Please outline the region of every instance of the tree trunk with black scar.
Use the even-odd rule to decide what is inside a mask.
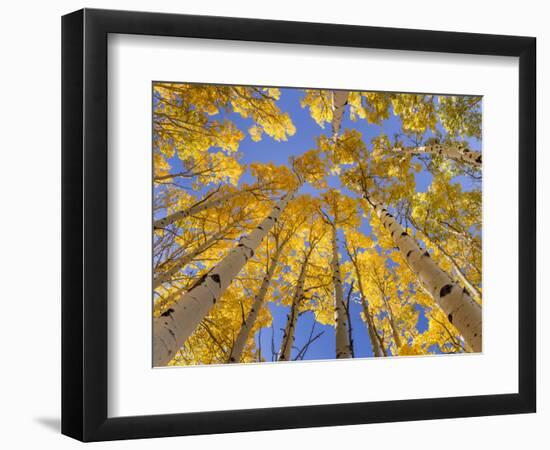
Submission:
[[[196,249],[179,257],[171,267],[154,279],[153,284],[154,289],[166,282],[170,281],[175,274],[182,268],[184,267],[209,248],[216,242],[224,236],[226,230],[225,230],[215,234],[197,247]]]
[[[229,358],[229,363],[236,363],[240,362],[245,345],[258,316],[260,310],[262,306],[270,283],[279,261],[280,255],[282,250],[282,246],[278,247],[270,263],[267,271],[263,279],[259,290],[255,296],[254,301],[251,308],[243,322],[233,345]]]
[[[155,221],[153,225],[154,229],[161,229],[173,223],[211,208],[219,205],[239,195],[243,194],[243,191],[234,191],[216,198],[196,203],[187,209],[178,211]]]
[[[369,197],[365,191],[363,196],[369,203],[381,221],[384,227],[391,235],[396,245],[415,274],[425,289],[432,297],[447,317],[450,323],[454,325],[461,334],[468,346],[475,352],[480,352],[482,348],[482,313],[480,305],[473,300],[466,289],[462,289],[458,284],[454,282],[448,274],[439,267],[426,251],[421,250],[416,241],[408,234],[388,211],[379,202]]]
[[[332,91],[333,98],[332,100],[333,104],[333,108],[332,129],[333,137],[335,137],[339,134],[344,113],[348,98],[348,91]]]
[[[336,359],[352,358],[350,342],[349,339],[348,320],[344,303],[344,298],[338,251],[338,245],[337,228],[333,223],[332,228],[332,262],[331,262],[333,278],[335,306],[336,338]]]
[[[479,152],[470,150],[466,146],[458,144],[459,145],[447,145],[436,144],[420,147],[416,147],[394,148],[393,151],[416,155],[421,154],[441,155],[469,165],[481,171],[482,163],[482,154]]]
[[[304,284],[306,275],[306,271],[311,250],[306,256],[302,265],[295,289],[290,311],[287,317],[287,322],[285,328],[278,359],[280,361],[289,361],[291,358],[291,353],[295,338],[295,332],[299,311],[299,307],[304,295]]]
[[[170,362],[189,336],[193,333],[200,322],[208,313],[249,259],[276,222],[296,191],[285,195],[275,206],[268,217],[263,220],[251,233],[240,238],[238,245],[229,252],[227,256],[203,276],[166,311],[159,317],[154,320],[153,331],[153,366],[162,366]]]

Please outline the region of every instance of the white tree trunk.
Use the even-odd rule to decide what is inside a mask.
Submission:
[[[209,200],[207,199],[199,202],[184,210],[181,210],[171,214],[163,218],[156,220],[153,225],[154,229],[161,229],[175,222],[208,209],[219,205],[243,193],[243,191],[235,191]]]
[[[270,262],[269,267],[263,279],[259,290],[255,296],[252,306],[242,324],[229,357],[229,363],[236,363],[240,362],[244,348],[262,306],[272,278],[278,264],[279,259],[282,249],[280,245]]]
[[[153,289],[155,289],[162,284],[171,280],[174,275],[182,268],[184,267],[192,261],[199,255],[205,251],[225,235],[226,229],[215,234],[205,241],[192,251],[185,254],[178,258],[172,266],[153,280]]]
[[[238,245],[223,259],[207,273],[202,276],[181,298],[159,317],[154,320],[153,331],[153,366],[163,366],[172,360],[177,352],[207,314],[243,267],[278,219],[296,191],[285,195],[272,210],[269,216],[262,221],[251,233],[240,238]]]
[[[351,358],[352,356],[351,347],[349,339],[349,327],[344,300],[342,281],[340,270],[340,265],[338,251],[338,244],[337,229],[335,225],[332,226],[332,260],[331,262],[333,278],[335,305],[336,339],[336,359]]]
[[[457,161],[465,163],[481,171],[482,163],[482,154],[479,152],[470,150],[465,145],[447,145],[435,144],[427,146],[417,147],[394,148],[393,151],[411,154],[433,154],[446,156]]]
[[[294,343],[296,326],[299,313],[299,307],[304,295],[304,285],[306,274],[306,270],[311,252],[309,252],[305,258],[301,268],[295,289],[290,311],[287,317],[287,322],[285,328],[278,359],[280,361],[290,361],[292,349]]]
[[[348,91],[333,91],[332,94],[333,95],[332,102],[333,114],[332,125],[332,129],[333,137],[336,138],[339,134],[344,113],[348,98]]]
[[[369,202],[384,226],[391,234],[392,238],[421,283],[446,315],[450,323],[454,325],[461,334],[468,346],[475,352],[480,352],[482,348],[482,313],[480,305],[473,300],[465,289],[463,289],[451,279],[449,275],[440,268],[430,256],[427,251],[422,251],[416,242],[401,226],[395,219],[381,204],[364,193],[365,199]]]

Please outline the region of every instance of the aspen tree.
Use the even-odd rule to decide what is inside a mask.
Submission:
[[[327,206],[328,211],[332,218],[327,214],[323,213],[326,221],[331,226],[331,250],[332,256],[331,263],[334,292],[334,302],[336,329],[336,358],[348,358],[352,357],[351,348],[349,337],[349,325],[344,302],[343,285],[342,277],[340,267],[338,228],[344,223],[349,224],[353,223],[357,224],[356,209],[356,204],[350,199],[340,194],[335,189],[329,189],[323,196]]]
[[[295,337],[296,326],[299,315],[307,308],[305,302],[309,300],[307,292],[310,291],[317,289],[308,282],[308,272],[312,260],[319,252],[319,247],[322,246],[326,233],[326,229],[324,223],[320,221],[317,209],[319,202],[309,197],[303,197],[304,203],[301,208],[306,220],[302,230],[294,236],[302,244],[300,249],[296,252],[294,268],[299,268],[296,280],[292,283],[293,289],[292,299],[290,303],[290,309],[288,314],[280,349],[278,356],[278,360],[290,360]],[[294,278],[291,273],[286,276],[290,281]],[[318,321],[323,322],[323,319],[317,316]],[[316,315],[320,312],[315,311]],[[306,290],[306,283],[308,286]]]
[[[241,356],[246,343],[261,308],[263,304],[272,278],[279,262],[279,258],[284,246],[278,246],[272,258],[267,271],[263,279],[259,289],[255,296],[251,308],[243,321],[241,327],[233,345],[228,362],[232,363],[236,363],[240,362]]]
[[[331,264],[333,273],[335,304],[336,338],[336,359],[352,357],[350,340],[349,339],[349,324],[344,303],[343,288],[338,249],[338,242],[337,229],[335,225],[332,226],[332,260]]]
[[[482,320],[481,307],[470,296],[467,291],[455,283],[448,274],[443,271],[435,262],[427,251],[422,251],[416,242],[381,204],[364,192],[364,196],[403,255],[408,263],[423,285],[446,315],[448,320],[459,330],[467,344],[476,352],[481,352],[482,335],[481,324]]]
[[[237,246],[223,259],[207,273],[202,276],[186,293],[159,317],[154,320],[153,331],[153,361],[155,367],[165,365],[174,357],[175,353],[181,346],[231,283],[235,277],[253,254],[255,250],[273,226],[293,196],[295,191],[291,191],[283,196],[270,213],[250,234],[241,237]]]

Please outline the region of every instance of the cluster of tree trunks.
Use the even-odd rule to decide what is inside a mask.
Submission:
[[[237,246],[223,259],[208,272],[204,275],[167,310],[159,317],[154,320],[153,331],[153,360],[154,366],[164,366],[173,359],[176,353],[183,345],[185,341],[194,331],[200,322],[208,313],[246,263],[274,225],[293,196],[295,192],[289,192],[276,204],[269,215],[250,233],[241,237]]]
[[[394,217],[387,210],[384,206],[366,193],[363,195],[371,206],[392,238],[407,262],[425,289],[432,297],[446,315],[448,319],[460,332],[468,346],[475,352],[480,352],[482,348],[482,314],[481,307],[476,301],[472,299],[467,290],[462,288],[456,283],[451,278],[446,272],[442,270],[430,256],[429,252],[421,249],[413,237],[408,234]]]
[[[295,195],[295,190],[287,193],[277,202],[267,217],[251,232],[242,236],[236,246],[219,262],[199,279],[153,322],[153,360],[155,367],[168,364],[214,306],[277,222],[285,208]],[[421,285],[460,333],[469,349],[479,353],[482,348],[482,324],[481,295],[452,257],[439,244],[433,243],[448,260],[463,284],[464,288],[454,281],[399,223],[383,204],[379,202],[363,188],[363,196],[379,219]],[[332,233],[331,241],[332,249],[331,269],[334,299],[336,358],[353,358],[348,307],[344,301],[343,282],[340,268],[337,224],[335,220],[330,222]],[[232,363],[240,362],[245,348],[264,302],[286,241],[281,241],[270,259],[267,269],[249,310],[243,317],[242,325],[233,343],[227,362]],[[304,287],[309,258],[314,248],[313,244],[305,253],[297,279],[278,357],[280,361],[290,361],[301,304],[305,294]],[[393,148],[394,151],[413,155],[422,154],[441,155],[471,166],[477,169],[481,169],[481,154],[460,145],[434,145],[411,148]],[[376,329],[359,273],[357,254],[346,245],[347,253],[357,275],[357,287],[374,357],[384,357],[387,353]],[[154,222],[154,228],[161,229],[192,215],[228,201],[243,192],[237,191],[221,195],[212,195],[184,210],[177,211]],[[180,270],[224,236],[227,231],[228,226],[178,258],[154,280],[153,285],[157,287],[168,281]],[[338,139],[348,98],[348,91],[332,91],[332,131],[334,142]],[[402,344],[391,306],[384,295],[382,299],[386,307],[390,326],[397,353]],[[428,235],[416,227],[428,239]]]

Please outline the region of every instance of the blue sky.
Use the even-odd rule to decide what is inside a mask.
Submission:
[[[279,108],[290,115],[297,132],[286,141],[277,142],[265,134],[260,142],[253,142],[246,131],[253,124],[251,120],[242,118],[236,113],[222,112],[214,118],[221,119],[226,117],[236,124],[246,135],[239,148],[240,162],[246,164],[257,162],[266,163],[271,162],[278,165],[287,165],[290,156],[297,156],[316,147],[316,138],[321,134],[330,135],[330,123],[323,129],[312,119],[308,109],[300,107],[300,100],[303,96],[303,90],[286,88],[281,90],[281,97],[278,103]],[[271,361],[272,335],[274,340],[274,346],[277,351],[280,347],[289,307],[268,303],[273,319],[273,329],[264,329],[255,335],[256,343],[262,347],[262,354],[267,361]],[[391,113],[389,118],[379,125],[373,125],[364,120],[351,121],[348,114],[344,115],[342,129],[348,128],[360,131],[365,142],[370,146],[371,139],[383,132],[392,140],[395,133],[399,133],[401,129],[401,119]],[[333,359],[335,354],[335,328],[316,323],[314,334],[324,332],[309,348],[305,360]],[[356,301],[352,301],[350,313],[355,353],[355,357],[371,357],[372,352],[367,329],[360,317],[361,305]],[[296,332],[295,348],[292,353],[293,359],[309,338],[312,326],[315,320],[312,312],[306,312],[299,317]],[[424,169],[415,175],[417,192],[425,191],[431,183],[431,174]],[[417,328],[421,332],[427,328],[428,323],[422,311],[418,308],[420,313]],[[299,193],[306,193],[316,196],[320,192],[306,183],[301,189]],[[341,189],[339,178],[331,175],[328,179],[329,187]],[[454,181],[462,183],[464,189],[471,189],[470,179],[462,177]],[[360,229],[365,234],[370,235],[370,226],[364,217]],[[251,183],[253,179],[248,171],[241,176],[240,183]],[[480,143],[469,139],[470,148],[480,150]],[[344,249],[341,249],[341,261],[345,262],[348,258]],[[349,286],[344,284],[344,294],[347,299]],[[344,194],[356,195],[345,189]],[[351,299],[358,297],[355,292]]]

